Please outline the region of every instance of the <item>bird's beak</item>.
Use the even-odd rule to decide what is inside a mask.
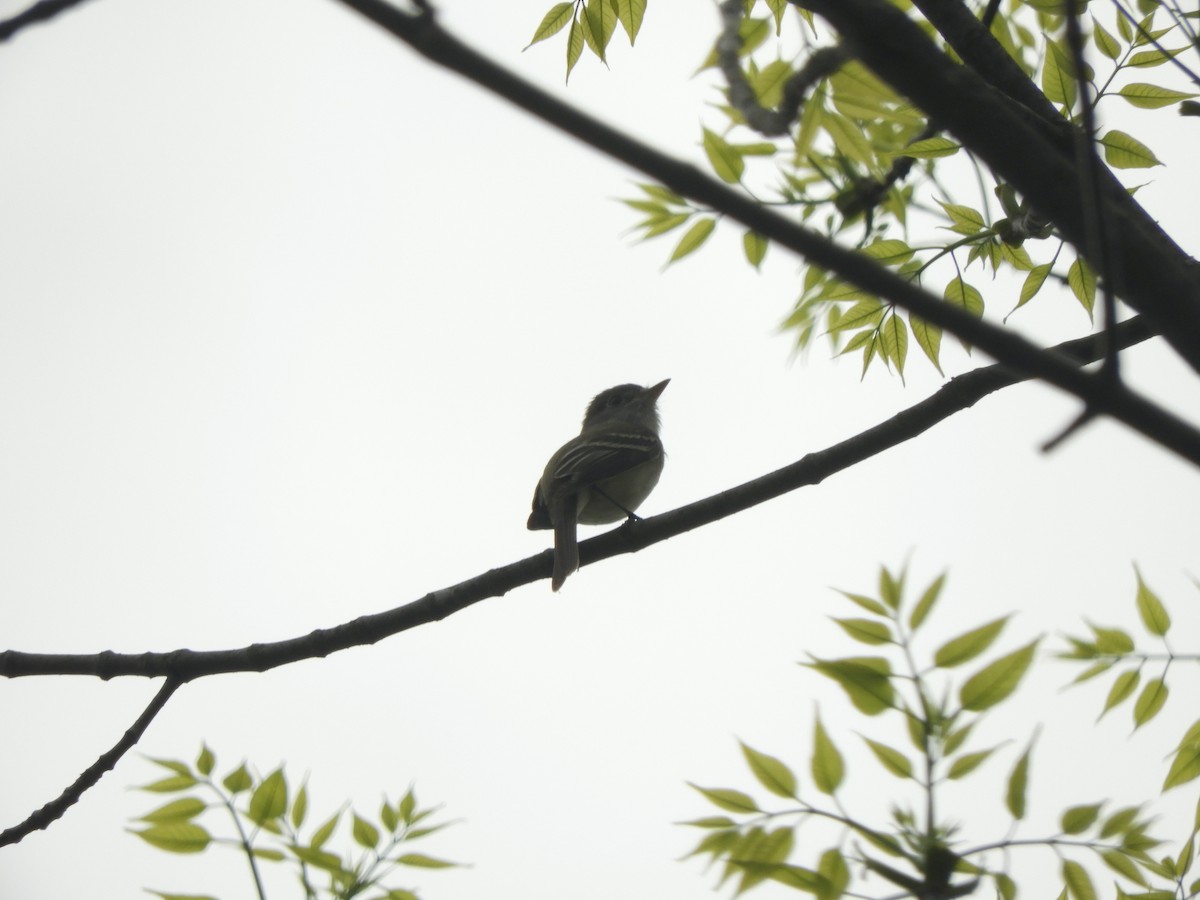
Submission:
[[[656,401],[671,380],[668,378],[646,389],[646,393],[651,399]]]

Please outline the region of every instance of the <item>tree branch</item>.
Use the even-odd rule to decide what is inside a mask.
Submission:
[[[0,832],[0,846],[15,844],[34,831],[44,829],[59,818],[90,788],[95,785],[104,774],[112,769],[123,755],[137,743],[149,725],[180,685],[180,681],[168,678],[146,708],[112,748],[103,754],[54,800],[37,810],[21,823]]]
[[[380,0],[339,0],[413,47],[424,56],[464,76],[571,135],[654,178],[679,193],[720,212],[868,292],[900,306],[972,344],[999,361],[1063,389],[1200,466],[1200,430],[1125,387],[1087,373],[1052,352],[1046,352],[1010,330],[982,320],[915,285],[885,267],[786,218],[741,193],[566,104],[483,56],[442,29],[431,12],[406,13]],[[1196,361],[1200,366],[1200,303],[1196,304],[1197,327],[1185,337],[1196,346]],[[1184,307],[1188,292],[1181,287],[1178,293],[1158,299],[1158,305],[1175,304]],[[881,4],[925,40],[918,27],[886,1]],[[963,67],[946,61],[953,77],[966,72],[988,94],[994,93]],[[1013,146],[1015,167],[1032,168]],[[1068,187],[1075,184],[1072,171],[1058,173]],[[1142,250],[1162,260],[1161,246]],[[844,0],[849,4],[874,4],[875,0]],[[1200,289],[1200,283],[1189,285],[1193,294]],[[1146,314],[1153,327],[1162,324]],[[929,43],[930,54],[942,55]],[[823,8],[829,0],[813,3]],[[969,99],[965,106],[980,105]],[[1161,239],[1173,248],[1164,234]]]
[[[791,0],[821,15],[837,30],[850,50],[880,78],[911,100],[1008,181],[1086,257],[1096,272],[1102,268],[1101,261],[1089,256],[1086,219],[1075,169],[1073,129],[1065,123],[1056,127],[1040,113],[1031,112],[991,86],[972,69],[951,61],[904,12],[885,0]],[[1102,169],[1099,201],[1105,208],[1106,220],[1112,224],[1112,290],[1147,318],[1149,322],[1195,370],[1200,371],[1200,269],[1129,195],[1107,168]],[[929,15],[957,10],[952,19],[973,22],[972,33],[981,32],[978,42],[956,46],[955,50],[978,65],[980,45],[995,42],[958,0],[922,0],[921,7]],[[1017,88],[1004,77],[1005,90]],[[934,26],[948,28],[939,17]],[[1016,65],[1006,58],[1005,69]],[[1032,87],[1022,72],[1021,81]]]
[[[126,654],[43,654],[8,651],[0,653],[0,678],[51,675],[89,675],[105,679],[128,676],[153,677],[168,676],[180,683],[219,673],[260,672],[304,659],[321,657],[356,646],[372,644],[406,630],[444,618],[473,604],[551,575],[552,551],[548,551],[493,570],[400,607],[290,639],[229,650]],[[989,365],[951,379],[933,395],[864,432],[767,475],[667,513],[626,524],[580,544],[581,563],[585,565],[618,555],[631,553],[825,479],[915,437],[998,389],[1026,380],[1029,376],[1000,365]],[[1100,335],[1091,335],[1055,346],[1055,355],[1077,366],[1101,359],[1104,342]],[[1120,324],[1113,335],[1123,348],[1152,337],[1141,317]]]
[[[51,19],[63,12],[81,4],[85,0],[40,0],[23,12],[0,22],[0,41],[7,40],[26,27],[33,24]]]
[[[718,64],[729,86],[729,101],[742,115],[749,126],[766,137],[785,135],[795,122],[806,95],[817,82],[835,72],[850,58],[841,47],[822,47],[813,52],[800,70],[792,74],[784,86],[778,109],[768,109],[761,105],[755,92],[748,82],[740,66],[739,57],[743,44],[739,31],[745,8],[744,0],[723,0],[720,6],[722,29],[716,44]]]

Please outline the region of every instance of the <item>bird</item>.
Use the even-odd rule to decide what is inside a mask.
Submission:
[[[618,385],[598,393],[587,406],[579,435],[563,445],[550,459],[536,487],[527,526],[529,530],[554,529],[554,556],[551,586],[556,593],[569,575],[578,569],[577,524],[609,524],[623,519],[636,520],[634,512],[656,486],[664,466],[665,454],[659,435],[660,420],[656,402],[671,379],[666,379],[649,387],[633,384]]]

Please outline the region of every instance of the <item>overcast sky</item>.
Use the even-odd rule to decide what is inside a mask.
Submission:
[[[31,651],[218,649],[291,637],[408,601],[547,547],[547,533],[524,530],[531,493],[548,455],[575,432],[588,399],[613,383],[672,380],[661,401],[667,470],[642,512],[656,514],[743,482],[859,432],[932,393],[941,381],[913,347],[906,386],[879,369],[861,379],[857,360],[834,363],[822,343],[800,362],[777,327],[799,292],[799,262],[773,248],[760,275],[741,261],[740,231],[722,228],[703,252],[663,272],[669,243],[634,244],[622,204],[638,177],[429,64],[333,1],[94,0],[49,26],[31,29],[0,49],[0,584],[4,646]],[[644,551],[583,569],[555,596],[545,580],[377,645],[267,673],[207,679],[181,689],[138,747],[147,756],[193,758],[204,739],[225,771],[244,759],[309,779],[316,818],[347,801],[368,814],[409,786],[461,823],[419,848],[473,867],[396,879],[431,900],[538,900],[707,896],[714,879],[696,862],[677,862],[698,836],[671,823],[712,811],[683,782],[751,788],[734,736],[807,770],[815,709],[848,754],[871,727],[797,659],[859,652],[827,618],[854,613],[831,587],[871,592],[879,564],[910,565],[917,586],[949,567],[952,576],[924,648],[1001,613],[1017,611],[1003,646],[1083,628],[1079,619],[1133,626],[1134,560],[1176,614],[1179,650],[1194,646],[1200,478],[1172,456],[1112,423],[1092,424],[1049,457],[1036,449],[1077,414],[1077,403],[1045,387],[1021,386],[987,399],[926,435],[823,483]],[[635,51],[614,38],[611,72],[587,55],[564,89],[561,39],[521,52],[549,3],[445,3],[444,22],[464,39],[608,120],[695,162],[713,82],[691,76],[713,42],[716,14],[691,0],[654,0]],[[981,778],[950,789],[946,805],[972,841],[999,838],[1007,824],[975,813],[993,806],[1037,715],[1047,720],[1034,764],[1033,835],[1051,830],[1063,805],[1104,799],[1133,804],[1153,796],[1189,708],[1131,738],[1127,710],[1091,729],[1108,683],[1059,694],[1074,670],[1048,661],[1010,714],[985,723],[976,745],[1012,741]],[[158,798],[128,790],[159,775],[135,752],[51,829],[0,852],[0,897],[138,897],[142,889],[250,897],[244,862],[229,852],[167,857],[123,831]],[[0,682],[0,825],[10,826],[50,799],[126,729],[157,689],[154,683],[63,678]],[[1195,252],[1195,120],[1141,113],[1128,121],[1169,166],[1138,174],[1139,198],[1189,252]],[[1132,381],[1196,419],[1198,380],[1153,342],[1124,355]],[[1010,321],[1039,340],[1063,340],[1090,327],[1079,305],[1045,296]],[[855,750],[846,803],[866,817],[909,795]],[[996,311],[1011,307],[1012,287],[977,277]],[[814,831],[793,859],[808,866],[830,841]],[[948,374],[985,363],[945,344]],[[1167,803],[1189,826],[1195,791],[1182,790]],[[1045,851],[1020,864],[1038,880],[1057,865]],[[288,877],[271,896],[297,896]],[[25,4],[0,0],[3,17]]]

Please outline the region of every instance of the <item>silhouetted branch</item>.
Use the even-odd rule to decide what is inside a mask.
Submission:
[[[81,4],[85,0],[40,0],[23,12],[6,20],[0,21],[0,41],[7,40],[21,30],[30,25],[49,20],[63,12]]]
[[[291,639],[228,650],[125,654],[44,654],[7,651],[0,653],[0,677],[59,675],[168,677],[183,682],[218,673],[257,672],[359,646],[373,644],[397,633],[444,618],[476,603],[551,575],[552,551],[547,551],[490,571],[397,608]],[[1000,365],[990,365],[953,378],[928,398],[864,432],[767,475],[667,513],[626,524],[579,544],[583,565],[638,550],[724,518],[805,486],[813,485],[919,435],[998,389],[1029,379],[1027,375]],[[1100,335],[1091,335],[1053,347],[1054,355],[1078,366],[1101,358],[1103,341]],[[1141,318],[1122,323],[1114,333],[1123,348],[1152,337]]]
[[[0,846],[15,844],[32,832],[46,828],[55,821],[106,773],[112,769],[123,755],[137,743],[146,729],[181,684],[178,680],[168,678],[142,713],[111,749],[103,754],[54,800],[32,813],[24,822],[0,832]]]

